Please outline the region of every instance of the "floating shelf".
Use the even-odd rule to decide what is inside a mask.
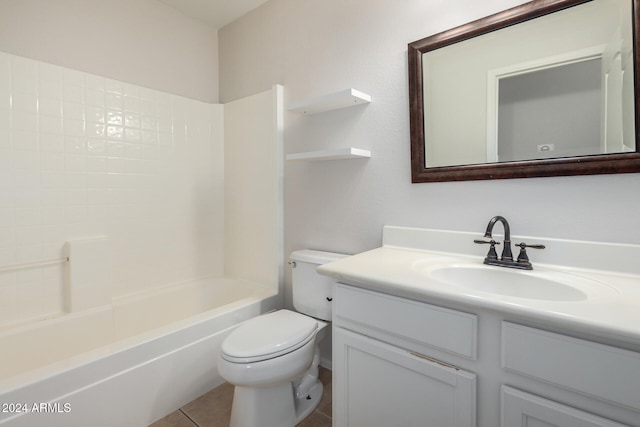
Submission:
[[[309,152],[295,153],[286,155],[286,160],[291,161],[315,161],[330,160],[353,159],[371,158],[371,153],[369,150],[365,150],[351,147],[345,148],[324,150]]]
[[[358,105],[366,104],[371,102],[371,96],[351,88],[342,91],[322,96],[312,98],[296,103],[290,105],[288,109],[290,111],[310,115]]]

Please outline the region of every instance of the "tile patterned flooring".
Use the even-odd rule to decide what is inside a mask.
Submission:
[[[233,385],[225,383],[201,396],[172,413],[150,425],[149,427],[228,427],[230,418],[233,393]],[[323,384],[324,388],[322,399],[315,411],[296,427],[332,427],[332,388],[331,371],[320,366],[319,377]]]

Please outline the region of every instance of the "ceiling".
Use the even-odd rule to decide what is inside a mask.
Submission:
[[[233,21],[266,2],[268,0],[158,0],[180,11],[186,16],[203,21],[214,28],[218,29]]]

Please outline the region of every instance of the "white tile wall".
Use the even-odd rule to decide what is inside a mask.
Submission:
[[[64,309],[66,313],[82,311],[110,304],[112,296],[110,287],[112,268],[111,260],[112,252],[110,239],[102,237],[77,240],[70,240],[66,242],[65,251],[69,259],[73,259],[73,263],[68,264],[66,268],[64,291]]]
[[[100,236],[111,238],[113,248],[112,295],[118,296],[180,281],[223,273],[223,166],[222,107],[177,96],[0,52],[0,267],[62,257],[66,240]],[[0,273],[0,326],[57,313],[63,309],[63,266]]]

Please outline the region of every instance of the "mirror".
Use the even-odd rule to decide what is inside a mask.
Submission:
[[[638,91],[639,71],[636,39],[640,25],[638,14],[640,0],[535,0],[513,8],[408,44],[412,174],[412,182],[451,181],[594,174],[640,172],[640,146],[638,142]]]

